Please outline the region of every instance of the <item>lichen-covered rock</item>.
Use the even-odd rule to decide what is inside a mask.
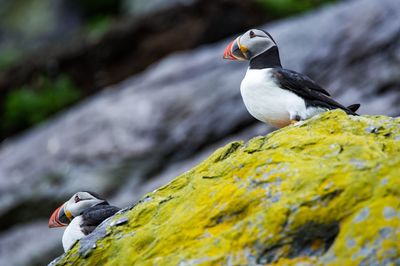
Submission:
[[[178,177],[170,183],[143,197],[141,201],[111,218],[54,263],[58,265],[296,265],[400,265],[400,119],[378,116],[351,117],[340,111],[332,111],[299,124],[287,127],[265,136],[257,137],[246,143],[234,142],[218,150],[200,165]]]

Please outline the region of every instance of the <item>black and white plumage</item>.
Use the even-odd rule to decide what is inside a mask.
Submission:
[[[49,220],[48,224],[50,228],[67,226],[62,237],[62,242],[64,250],[65,251],[69,250],[73,245],[77,241],[86,235],[90,234],[100,223],[120,210],[119,208],[112,206],[104,199],[95,193],[86,191],[75,193],[70,199],[54,211]]]
[[[241,84],[241,94],[247,109],[255,118],[261,121],[277,127],[282,127],[300,120],[305,120],[317,114],[333,109],[341,109],[350,115],[358,115],[354,112],[360,107],[356,104],[346,107],[332,99],[329,93],[307,76],[293,71],[282,68],[278,48],[276,43],[270,34],[262,30],[253,29],[238,37],[226,47],[224,54],[224,59],[237,60],[250,60],[249,68]]]

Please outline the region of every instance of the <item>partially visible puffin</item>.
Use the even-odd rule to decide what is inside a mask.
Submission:
[[[48,225],[50,228],[67,226],[62,237],[62,242],[64,251],[68,251],[73,245],[73,244],[84,236],[90,234],[100,223],[120,210],[120,209],[114,206],[110,206],[107,201],[95,193],[86,191],[76,193],[66,202],[54,211],[49,220]]]
[[[355,115],[360,105],[356,104],[346,107],[340,104],[331,98],[329,93],[307,76],[293,71],[282,68],[277,45],[273,38],[268,32],[257,29],[252,29],[237,38],[226,47],[223,58],[231,60],[249,60],[249,67],[240,87],[243,100],[246,107],[250,114],[260,121],[267,123],[279,128],[296,122],[301,120],[305,120],[317,114],[333,109],[341,109],[350,115]]]

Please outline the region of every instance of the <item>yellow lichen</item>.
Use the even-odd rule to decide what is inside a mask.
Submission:
[[[131,209],[112,218],[110,222],[126,217],[128,222],[120,226],[107,226],[107,235],[96,242],[96,247],[83,255],[79,243],[58,261],[58,265],[257,265],[263,264],[282,265],[377,265],[384,263],[400,263],[400,215],[400,120],[381,116],[369,117],[351,117],[340,111],[332,111],[297,125],[287,127],[266,136],[254,138],[247,143],[234,142],[218,150],[200,165],[178,177],[170,183],[147,195]]]

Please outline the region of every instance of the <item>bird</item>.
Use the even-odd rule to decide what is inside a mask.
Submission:
[[[327,91],[306,75],[289,70],[282,67],[277,44],[271,35],[266,31],[258,29],[252,29],[239,36],[227,45],[224,52],[223,58],[229,60],[242,61],[246,60],[249,61],[249,67],[244,78],[241,83],[240,90],[245,106],[250,114],[257,119],[273,126],[279,128],[304,120],[308,119],[323,112],[334,109],[342,109],[349,115],[356,116],[360,104],[354,104],[346,107],[334,100]]]
[[[75,243],[83,237],[91,233],[100,223],[120,210],[120,208],[111,205],[103,198],[96,193],[87,191],[82,191],[74,194],[69,200],[64,203],[53,212],[48,222],[49,228],[63,227],[66,226],[62,239],[62,244],[65,252],[69,250]]]

